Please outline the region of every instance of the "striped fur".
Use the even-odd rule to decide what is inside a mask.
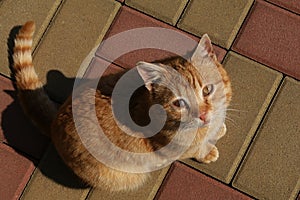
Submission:
[[[50,127],[53,120],[57,112],[55,105],[49,98],[43,89],[43,85],[38,76],[34,68],[32,61],[32,46],[33,40],[32,38],[35,30],[35,26],[34,22],[30,21],[23,25],[15,39],[15,44],[13,58],[14,63],[13,68],[13,73],[16,81],[16,85],[18,90],[18,96],[22,107],[25,113],[41,131],[47,135],[50,135]]]

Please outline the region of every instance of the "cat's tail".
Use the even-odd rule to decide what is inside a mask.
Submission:
[[[15,44],[13,56],[14,65],[13,66],[13,73],[15,78],[16,84],[18,91],[18,97],[21,105],[25,113],[42,132],[47,135],[50,136],[51,129],[50,131],[51,124],[57,112],[57,109],[54,103],[50,100],[48,96],[44,90],[42,83],[38,77],[33,65],[32,60],[32,37],[35,30],[35,26],[34,22],[30,21],[23,25],[19,32],[16,36],[15,40]]]

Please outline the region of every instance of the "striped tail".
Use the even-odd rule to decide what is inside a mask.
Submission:
[[[49,136],[51,132],[51,124],[57,112],[57,109],[54,103],[50,100],[48,96],[44,90],[43,85],[35,71],[32,61],[32,37],[35,30],[35,26],[34,22],[30,21],[24,24],[15,38],[15,44],[13,56],[14,65],[13,67],[13,71],[15,78],[18,91],[18,95],[20,103],[25,113],[42,132]]]

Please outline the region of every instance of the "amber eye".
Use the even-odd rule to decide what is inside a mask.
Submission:
[[[184,99],[177,99],[172,102],[172,103],[175,107],[182,108],[187,108],[188,106],[188,105]]]
[[[202,90],[203,96],[206,97],[208,96],[213,92],[214,88],[212,84],[208,84],[210,85],[206,85]]]

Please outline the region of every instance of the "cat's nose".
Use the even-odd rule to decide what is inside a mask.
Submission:
[[[204,122],[206,122],[206,113],[204,112],[200,114],[199,118]]]

